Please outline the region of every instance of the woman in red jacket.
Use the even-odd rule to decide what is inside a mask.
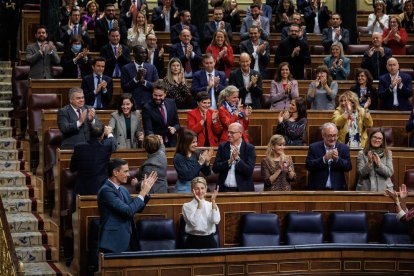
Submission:
[[[211,43],[206,50],[206,53],[211,53],[214,57],[216,61],[215,69],[221,71],[225,72],[226,78],[228,78],[233,67],[234,63],[234,56],[232,47],[225,32],[221,30],[217,30],[214,34]]]
[[[248,106],[244,108],[239,97],[239,92],[238,88],[232,85],[230,85],[220,92],[218,101],[219,111],[219,118],[221,123],[223,127],[223,131],[220,138],[220,142],[224,142],[228,141],[228,129],[229,125],[235,122],[239,122],[243,127],[244,130],[242,134],[243,138],[246,143],[249,143],[247,133],[249,122],[249,117],[252,112],[252,107]]]
[[[385,29],[382,35],[383,39],[383,45],[391,49],[392,53],[392,55],[404,55],[406,54],[406,50],[405,45],[407,44],[407,40],[408,36],[406,30],[402,28],[400,19],[396,16],[390,16],[389,23],[389,29]]]
[[[209,147],[218,146],[219,142],[219,137],[222,131],[222,127],[219,120],[217,110],[210,109],[211,104],[210,95],[206,92],[199,92],[196,97],[198,107],[192,110],[187,113],[187,128],[192,130],[197,134],[198,142],[197,147]]]

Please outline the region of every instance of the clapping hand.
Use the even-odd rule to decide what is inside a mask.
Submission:
[[[372,157],[373,161],[376,166],[380,166],[381,165],[381,161],[379,155],[377,153],[373,152]]]
[[[339,154],[337,149],[336,148],[332,150],[332,158],[335,162],[336,161],[339,159]]]
[[[217,185],[215,190],[213,192],[211,196],[211,201],[214,205],[219,191],[219,186]]]
[[[141,188],[140,195],[144,196],[148,194],[154,184],[157,180],[158,179],[156,171],[152,171],[148,177],[145,173],[144,179],[141,183]]]
[[[252,114],[253,110],[251,106],[246,106],[245,111],[245,116],[248,117]]]
[[[89,121],[93,121],[94,117],[96,113],[95,109],[94,108],[90,108],[84,111],[85,113],[87,110],[88,119]]]
[[[283,123],[282,122],[287,120],[289,117],[289,111],[285,110],[281,111],[280,112],[278,118],[279,123]]]

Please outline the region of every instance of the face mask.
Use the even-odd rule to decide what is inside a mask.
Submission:
[[[80,52],[82,45],[80,45],[74,44],[76,45],[72,45],[72,50],[76,53]]]

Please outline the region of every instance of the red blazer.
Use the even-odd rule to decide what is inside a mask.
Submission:
[[[225,67],[225,72],[226,78],[228,78],[231,72],[232,69],[233,71],[234,61],[234,57],[233,50],[230,44],[227,47],[227,56],[223,58],[224,63]],[[209,45],[206,50],[206,53],[211,53],[217,61],[217,59],[218,55],[221,50],[221,48],[217,46]],[[215,67],[216,70],[219,70],[219,64],[220,63],[216,62]]]
[[[405,46],[407,43],[408,36],[406,31],[404,28],[400,28],[398,32],[401,38],[399,42],[395,39],[394,35],[392,33],[389,37],[388,43],[386,45],[383,41],[383,45],[391,49],[392,53],[392,55],[404,55],[406,54],[406,50]],[[383,37],[383,39],[386,37],[390,30],[388,29],[384,29],[382,37]]]
[[[187,127],[196,133],[198,138],[198,146],[200,147],[204,146],[206,138],[205,128],[204,125],[201,125],[200,122],[202,120],[202,116],[199,108],[195,108],[187,113]],[[218,116],[216,121],[213,125],[212,118],[213,110],[208,110],[206,116],[206,121],[208,132],[208,139],[210,146],[218,146],[219,142],[219,136],[222,131],[222,127],[220,123]]]
[[[249,142],[247,135],[247,131],[249,123],[249,119],[244,118],[242,119],[240,118],[236,115],[231,115],[227,109],[223,106],[220,106],[219,111],[219,118],[221,123],[223,127],[223,131],[220,139],[220,143],[229,141],[228,140],[228,129],[229,125],[235,122],[239,122],[243,127],[244,128],[244,132],[242,134],[243,138],[246,143],[250,143]]]

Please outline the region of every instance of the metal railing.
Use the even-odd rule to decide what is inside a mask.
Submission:
[[[7,221],[4,207],[0,195],[0,275],[5,276],[20,276],[25,274],[24,271],[23,263],[19,261],[16,254],[9,227]]]

